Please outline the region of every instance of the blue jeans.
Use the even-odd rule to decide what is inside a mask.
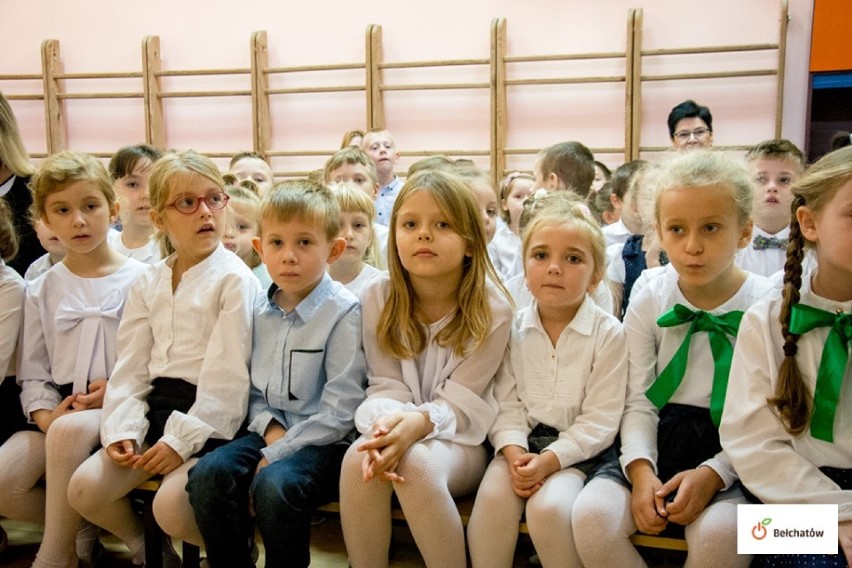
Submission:
[[[310,563],[310,523],[313,511],[319,506],[338,499],[340,466],[348,445],[307,446],[289,457],[270,464],[255,477],[256,467],[262,457],[260,451],[265,445],[261,436],[252,433],[227,444],[202,457],[189,472],[187,488],[197,523],[205,543],[208,560],[213,568],[238,568],[255,566],[251,560],[249,543],[255,529],[249,514],[249,495],[254,505],[256,523],[263,539],[267,567],[307,567]]]

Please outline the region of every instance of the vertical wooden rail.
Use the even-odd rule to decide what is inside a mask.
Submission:
[[[62,91],[59,83],[55,76],[61,73],[60,49],[58,40],[43,40],[41,48],[46,127],[46,143],[48,155],[58,152],[66,148],[66,134],[63,108],[59,96]]]
[[[636,55],[634,51],[634,18],[635,8],[628,9],[627,22],[625,56],[625,119],[624,142],[624,161],[627,162],[633,159],[634,128],[633,117],[633,99],[634,95],[633,72],[633,62]]]
[[[788,0],[781,0],[780,28],[779,32],[778,51],[778,62],[777,85],[775,125],[775,138],[781,138],[782,131],[784,93],[787,35],[789,19],[789,11]]]
[[[643,8],[632,9],[632,32],[630,36],[632,40],[631,48],[632,58],[632,64],[628,72],[630,77],[629,81],[632,86],[631,105],[631,128],[630,153],[628,161],[640,159],[641,129],[641,107],[642,85],[642,48],[643,26]]]
[[[253,150],[269,161],[268,152],[271,146],[271,131],[269,93],[269,78],[266,72],[268,68],[268,50],[267,35],[265,31],[257,31],[251,35],[251,77],[253,136]]]
[[[506,52],[506,20],[502,18],[492,19],[491,26],[491,135],[490,145],[491,157],[490,162],[492,182],[495,188],[499,188],[506,168],[505,150],[506,144],[507,121],[506,78],[505,58]]]
[[[382,59],[382,27],[374,24],[367,27],[367,80],[366,91],[368,95],[368,129],[383,129],[385,125],[385,117],[381,87],[382,77],[380,66]]]
[[[163,102],[160,96],[161,88],[159,73],[162,65],[160,54],[160,45],[159,36],[146,36],[142,41],[143,77],[143,101],[145,112],[145,120],[146,142],[158,148],[166,148],[166,141],[163,114]]]

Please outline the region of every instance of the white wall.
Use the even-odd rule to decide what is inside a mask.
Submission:
[[[507,18],[508,54],[574,53],[624,50],[627,9],[640,6],[644,13],[644,49],[777,42],[779,0],[632,0],[552,0],[468,2],[437,0],[425,2],[373,0],[355,5],[352,1],[284,2],[277,0],[199,0],[131,2],[108,0],[3,0],[0,17],[5,25],[0,40],[0,75],[39,72],[41,40],[58,39],[66,72],[141,70],[141,41],[145,35],[160,35],[164,69],[249,67],[249,41],[252,31],[267,30],[271,66],[281,66],[364,61],[365,26],[382,25],[385,61],[401,61],[489,57],[491,18]],[[617,84],[517,87],[509,93],[509,147],[536,148],[565,139],[576,139],[597,147],[623,145],[624,113],[623,87]],[[773,136],[775,78],[649,83],[644,87],[642,113],[643,145],[667,145],[666,116],[672,106],[689,96],[712,108],[716,143],[748,144]],[[487,149],[489,100],[486,92],[454,91],[450,92],[390,92],[385,95],[387,126],[395,133],[401,150]],[[275,99],[272,109],[274,148],[334,150],[344,130],[365,126],[363,94],[316,94]],[[251,147],[250,107],[247,98],[167,100],[168,144],[173,147],[193,146],[199,150],[228,152]],[[116,99],[107,101],[66,101],[69,147],[80,150],[107,151],[144,139],[141,100]],[[801,145],[804,140],[812,1],[790,0],[791,21],[788,36],[783,135]],[[734,67],[774,67],[774,56],[759,54],[646,61],[644,70],[665,73]],[[30,152],[45,152],[43,109],[40,101],[13,101]],[[232,82],[238,89],[247,85],[247,78],[218,78],[192,81],[167,80],[167,89],[192,90]],[[422,82],[457,77],[450,72],[388,71],[385,80]],[[598,75],[624,73],[616,64],[575,64],[570,73]],[[0,81],[0,90],[7,94],[41,90],[38,82]],[[279,160],[278,168],[319,167],[324,159]],[[102,87],[111,90],[141,90],[138,80],[124,80]],[[362,72],[331,76],[331,82],[363,82]],[[72,82],[67,90],[85,93],[103,85]],[[464,72],[466,81],[488,80],[488,70]],[[509,167],[530,168],[529,157],[516,157]],[[608,164],[619,165],[621,155],[601,156]],[[525,76],[535,75],[537,68],[526,66]],[[311,82],[308,76],[292,80]]]

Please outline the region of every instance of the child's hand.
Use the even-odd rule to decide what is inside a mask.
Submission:
[[[184,461],[176,451],[160,440],[150,448],[141,456],[133,467],[135,469],[142,469],[147,472],[156,475],[166,475],[181,465]]]
[[[667,523],[664,499],[656,494],[663,484],[656,475],[648,461],[641,459],[630,463],[627,468],[633,488],[631,496],[631,512],[638,530],[643,533],[654,535],[658,534],[666,528]]]
[[[708,505],[718,491],[722,489],[724,485],[721,479],[712,468],[704,466],[699,468],[680,472],[664,484],[656,493],[657,497],[664,499],[673,491],[677,490],[677,494],[673,501],[665,505],[669,521],[683,525],[687,525],[694,521]]]
[[[526,453],[516,460],[513,465],[512,479],[514,492],[521,497],[528,498],[540,489],[547,477],[561,469],[560,463],[553,452],[543,452],[542,454]]]
[[[364,481],[368,481],[379,474],[384,479],[390,481],[404,481],[405,480],[394,472],[401,458],[413,444],[431,432],[433,425],[427,413],[416,411],[409,412],[398,412],[376,420],[373,427],[372,437],[361,444],[358,450],[366,453],[362,466]]]
[[[107,454],[115,464],[121,467],[132,468],[140,458],[136,449],[135,441],[130,440],[123,440],[109,445],[106,449]]]
[[[64,415],[72,413],[75,411],[72,407],[77,395],[72,394],[61,401],[59,405],[52,410],[43,409],[34,411],[31,416],[33,420],[42,432],[46,434],[50,426],[55,420]]]
[[[88,388],[88,393],[84,394],[78,394],[72,405],[75,410],[84,410],[102,408],[107,383],[106,379],[91,381]]]
[[[838,537],[840,545],[848,565],[852,567],[852,521],[847,521],[843,522],[840,522],[838,526]]]

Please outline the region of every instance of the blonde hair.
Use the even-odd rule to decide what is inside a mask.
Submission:
[[[792,307],[799,303],[802,278],[802,264],[805,248],[811,245],[802,234],[796,213],[799,208],[805,206],[815,214],[823,210],[840,188],[852,180],[852,145],[828,154],[815,163],[792,187],[793,199],[791,206],[792,213],[783,281],[783,299],[779,317],[785,342],[783,347],[784,359],[780,368],[775,391],[767,400],[774,408],[786,430],[794,436],[804,432],[810,421],[812,397],[803,379],[796,360],[798,335],[792,333],[789,328]]]
[[[6,202],[5,198],[0,198],[0,257],[3,261],[8,262],[12,260],[17,255],[19,243],[19,239],[16,230],[11,209]]]
[[[719,151],[698,149],[693,151],[678,153],[676,157],[664,165],[655,177],[653,184],[656,190],[654,194],[654,211],[656,220],[659,221],[660,201],[663,194],[674,189],[691,188],[704,188],[712,186],[721,186],[729,191],[736,207],[740,223],[745,224],[751,215],[753,192],[751,181],[747,170],[741,161]],[[641,177],[637,175],[634,180]]]
[[[327,160],[322,171],[325,183],[332,183],[331,174],[336,170],[346,164],[359,164],[365,166],[368,174],[374,185],[378,184],[378,174],[374,163],[367,153],[358,147],[348,145],[337,151]]]
[[[262,199],[260,214],[261,220],[268,218],[283,223],[296,219],[312,224],[323,230],[327,239],[331,241],[338,237],[340,226],[340,207],[328,187],[307,179],[294,179],[279,183]]]
[[[63,151],[47,157],[31,178],[29,186],[33,196],[33,202],[30,209],[30,213],[33,219],[45,218],[45,203],[48,196],[63,190],[67,187],[77,182],[84,181],[91,184],[102,193],[110,209],[114,209],[116,197],[108,172],[102,163],[97,159],[89,154]]]
[[[230,196],[229,207],[229,214],[234,212],[230,211],[231,206],[236,203],[250,208],[250,219],[255,225],[259,235],[260,223],[260,207],[261,203],[260,199],[256,193],[242,185],[225,185],[225,193]],[[252,247],[246,260],[246,264],[252,269],[260,265],[262,261],[256,250]]]
[[[532,217],[528,219],[522,232],[522,257],[525,265],[532,235],[541,228],[567,224],[579,232],[587,241],[590,246],[594,265],[593,274],[593,281],[600,282],[604,280],[606,259],[606,242],[600,227],[585,205],[576,194],[565,192],[557,192],[547,194],[555,197],[545,201],[546,207],[541,207],[543,199],[539,199],[539,207],[532,212]],[[573,197],[567,199],[556,197],[565,194]]]
[[[167,152],[154,164],[149,180],[149,202],[153,211],[162,216],[169,204],[169,199],[173,189],[179,189],[186,178],[195,175],[204,177],[213,182],[220,191],[225,191],[224,183],[219,169],[211,159],[193,150],[186,150],[178,152]],[[167,234],[157,231],[156,236],[160,246],[161,253],[164,258],[175,252]]]
[[[384,269],[384,265],[379,244],[375,234],[374,225],[376,214],[375,206],[373,200],[352,182],[331,184],[331,189],[339,205],[341,213],[363,213],[369,221],[370,242],[364,254],[363,262],[380,269]]]
[[[14,113],[6,97],[0,92],[0,164],[5,165],[15,175],[21,177],[32,175],[34,168],[25,149]]]
[[[463,357],[469,347],[476,349],[486,340],[490,331],[492,316],[486,282],[488,278],[509,298],[492,265],[487,250],[484,229],[473,194],[468,185],[455,175],[439,171],[423,170],[409,177],[399,193],[392,210],[388,247],[388,267],[390,278],[390,290],[376,329],[377,340],[382,349],[401,359],[412,359],[425,349],[427,340],[423,327],[417,317],[416,299],[410,278],[397,253],[396,228],[399,211],[409,196],[419,192],[427,192],[450,221],[454,231],[465,240],[471,254],[463,261],[461,281],[457,293],[457,307],[450,320],[435,337],[437,344]]]

